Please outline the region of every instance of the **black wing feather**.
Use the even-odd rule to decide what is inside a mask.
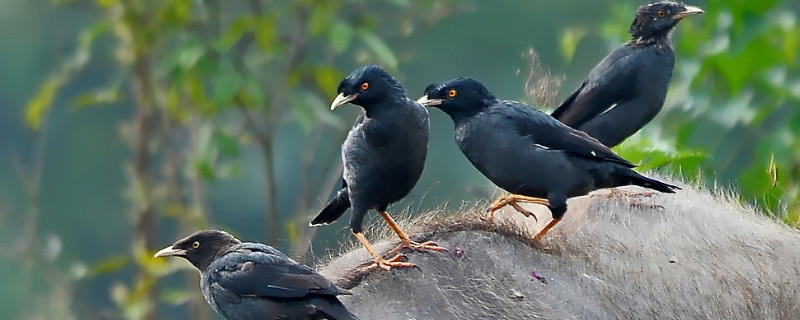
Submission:
[[[609,161],[619,163],[628,167],[636,167],[632,163],[618,156],[610,149],[584,132],[571,128],[542,112],[524,104],[514,101],[500,101],[495,109],[507,116],[506,121],[514,124],[521,135],[529,137],[532,143],[554,150],[561,150],[576,155],[588,158]]]
[[[551,115],[556,119],[573,128],[577,128],[606,111],[614,105],[635,95],[633,88],[635,84],[638,65],[635,61],[639,56],[631,53],[632,47],[624,45],[611,53],[593,68],[578,88],[566,99],[561,104]]]
[[[309,294],[332,295],[347,294],[347,292],[338,288],[325,278],[306,266],[298,264],[282,253],[266,245],[253,243],[245,243],[235,247],[222,258],[217,260],[212,266],[214,270],[210,277],[211,285],[218,285],[239,296],[251,296],[271,298],[300,298]]]

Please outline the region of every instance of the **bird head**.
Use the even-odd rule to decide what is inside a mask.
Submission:
[[[497,102],[495,96],[481,83],[471,78],[458,78],[439,84],[431,84],[426,88],[424,96],[416,101],[423,106],[428,107],[435,107],[440,109],[449,115],[454,119],[479,113],[487,107]]]
[[[660,39],[666,39],[672,30],[680,20],[688,16],[705,13],[702,9],[681,3],[669,1],[661,1],[642,5],[637,10],[636,15],[629,31],[635,41],[644,43],[651,42]]]
[[[361,106],[366,110],[385,99],[392,97],[396,97],[398,93],[405,98],[405,89],[389,74],[377,64],[370,64],[361,67],[353,72],[341,81],[337,90],[338,95],[333,101],[331,105],[331,110],[334,110],[340,106],[348,103],[352,103]]]
[[[193,265],[202,271],[206,269],[214,260],[234,245],[242,243],[227,232],[215,230],[204,230],[195,233],[174,243],[174,244],[156,252],[154,257],[176,256],[181,257],[189,261]]]

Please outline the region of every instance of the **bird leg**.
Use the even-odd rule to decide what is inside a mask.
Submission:
[[[354,232],[355,237],[358,239],[372,257],[375,263],[368,268],[376,266],[382,269],[387,271],[394,267],[399,267],[412,268],[416,266],[412,263],[400,261],[403,257],[399,254],[392,258],[388,259],[388,260],[377,254],[370,243],[366,238],[363,233],[359,232],[358,233]]]
[[[537,242],[554,226],[561,220],[559,219],[553,219],[550,223],[541,230],[533,239],[533,241],[537,241]]]
[[[535,215],[534,215],[529,211],[524,209],[516,203],[521,202],[539,204],[549,206],[549,201],[546,199],[514,194],[510,195],[504,196],[499,198],[493,203],[490,206],[487,210],[487,216],[488,220],[492,220],[495,212],[504,206],[509,205],[527,217],[532,216],[536,219]]]
[[[390,255],[395,254],[404,248],[408,248],[419,251],[430,250],[434,251],[441,252],[445,251],[445,249],[435,244],[434,242],[430,241],[419,243],[411,240],[409,236],[402,230],[388,213],[381,211],[380,214],[387,222],[393,230],[397,233],[401,240],[401,244],[397,247],[391,250],[386,254]]]

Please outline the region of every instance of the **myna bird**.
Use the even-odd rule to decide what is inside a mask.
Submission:
[[[350,222],[352,232],[373,258],[377,266],[385,270],[395,267],[414,267],[412,263],[401,261],[404,257],[399,254],[387,260],[376,253],[363,233],[362,222],[368,210],[375,209],[400,237],[401,246],[390,252],[396,252],[403,248],[440,251],[445,250],[431,242],[419,243],[413,241],[399,227],[386,211],[389,205],[402,199],[409,193],[418,181],[423,170],[427,152],[429,135],[429,118],[427,110],[409,98],[404,87],[378,65],[370,64],[355,70],[340,83],[337,96],[331,105],[331,111],[349,102],[364,108],[342,146],[342,159],[344,166],[342,187],[335,196],[309,225],[314,226],[329,224],[339,219],[347,209],[352,207],[352,216]]]
[[[224,231],[204,230],[195,233],[157,252],[154,257],[176,256],[186,259],[201,272],[201,288],[203,296],[212,309],[229,320],[251,320],[282,319],[315,320],[328,319],[333,320],[356,319],[336,297],[350,292],[339,288],[307,266],[299,264],[281,252],[269,246],[260,243],[242,242]]]
[[[499,199],[489,207],[489,217],[499,208],[509,205],[527,216],[532,214],[516,203],[521,202],[535,203],[547,206],[552,213],[553,219],[534,239],[538,240],[562,218],[567,209],[566,200],[573,197],[585,195],[594,190],[627,185],[636,185],[668,193],[680,188],[641,175],[632,170],[634,165],[613,153],[610,149],[581,131],[576,130],[531,107],[515,101],[500,101],[482,84],[472,78],[459,78],[439,84],[433,84],[427,87],[425,95],[417,101],[424,106],[439,108],[451,117],[455,125],[455,140],[462,152],[477,169],[496,185],[513,194]]]
[[[674,27],[685,17],[704,13],[700,8],[669,1],[663,1],[643,5],[638,8],[635,19],[629,30],[632,38],[604,58],[599,64],[595,66],[577,89],[569,95],[551,115],[558,120],[569,126],[585,132],[609,147],[616,146],[639,130],[655,117],[662,108],[665,101],[675,62],[674,50],[671,43],[671,35]]]

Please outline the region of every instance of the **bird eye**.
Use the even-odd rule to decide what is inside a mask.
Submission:
[[[662,18],[666,16],[666,12],[663,10],[659,10],[657,13],[658,16]]]
[[[200,243],[196,241],[192,243],[192,247],[196,249],[199,248],[200,244]]]
[[[454,98],[457,94],[457,91],[454,89],[452,89],[448,91],[447,95],[452,98],[453,96]]]
[[[369,83],[367,82],[365,82],[361,84],[361,89],[363,90],[367,90],[369,87]]]

